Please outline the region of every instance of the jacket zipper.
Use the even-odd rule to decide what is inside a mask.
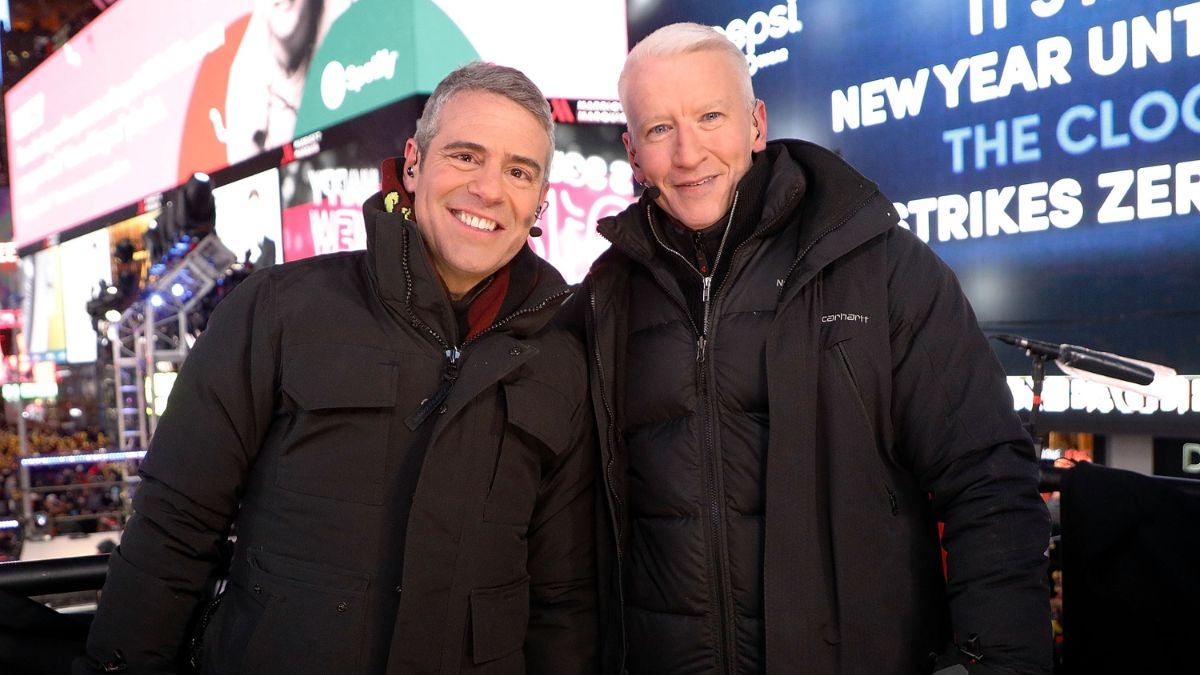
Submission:
[[[224,598],[223,588],[216,597],[209,601],[204,610],[190,642],[189,649],[188,663],[195,672],[200,672],[201,660],[201,654],[205,633],[215,611]]]
[[[619,493],[611,487],[614,483],[612,471],[616,453],[615,420],[615,411],[610,403],[604,384],[601,351],[597,340],[594,351],[594,358],[596,362],[597,372],[602,375],[596,379],[600,388],[600,396],[607,415],[606,434],[611,452],[605,467],[606,480],[609,487],[609,493],[615,502],[616,512],[612,514],[616,551],[618,559],[622,559],[621,534],[620,525],[623,506]],[[594,325],[596,321],[596,296],[593,288],[589,294],[590,303]]]
[[[607,415],[606,430],[610,454],[605,466],[606,491],[611,498],[613,507],[610,512],[614,537],[614,545],[617,559],[615,579],[618,607],[623,616],[624,605],[623,572],[623,554],[620,524],[624,507],[619,494],[614,488],[613,473],[616,452],[615,413],[604,386],[603,365],[598,338],[593,351],[598,375],[597,380],[600,390],[600,396]],[[621,668],[623,669],[625,657],[627,653],[627,642],[623,617],[620,622],[621,628]],[[596,294],[593,287],[589,292],[592,326],[597,324]]]
[[[411,308],[412,290],[413,286],[411,272],[408,265],[409,240],[407,232],[403,238],[402,267],[406,282],[405,295],[405,307],[410,324],[415,329],[426,332],[444,352],[444,359],[440,383],[434,393],[421,401],[417,408],[404,422],[410,430],[415,430],[442,406],[458,377],[463,354],[467,348],[483,336],[521,316],[543,310],[552,302],[571,293],[570,288],[566,288],[545,298],[536,305],[520,309],[497,321],[457,346],[452,346],[440,333],[417,317]]]
[[[725,557],[723,530],[722,468],[714,433],[715,418],[714,393],[709,391],[707,345],[716,326],[710,326],[711,306],[716,296],[712,291],[712,281],[724,256],[728,237],[733,227],[733,219],[740,193],[735,192],[725,230],[712,266],[707,276],[696,270],[701,278],[702,324],[697,340],[696,358],[699,382],[705,408],[705,435],[703,452],[709,475],[707,490],[711,548],[709,552],[714,562],[715,576],[710,588],[719,606],[718,628],[722,637],[719,658],[721,671],[731,674],[735,672],[736,634],[730,585],[726,580],[728,573]],[[652,208],[647,205],[647,216],[651,231],[659,245],[683,260],[688,268],[695,270],[695,266],[680,253],[664,243],[654,226]],[[685,309],[689,317],[691,313]]]

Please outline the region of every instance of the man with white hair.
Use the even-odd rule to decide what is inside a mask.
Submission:
[[[646,189],[635,205],[598,225],[613,246],[594,264],[574,305],[587,326],[594,407],[600,428],[603,475],[614,530],[615,566],[602,574],[620,611],[607,611],[609,671],[657,675],[691,673],[1049,673],[1051,643],[1045,555],[1050,525],[1037,489],[1037,465],[1030,440],[1018,421],[1002,371],[952,273],[921,241],[899,226],[891,203],[872,183],[828,150],[798,140],[767,141],[766,105],[754,97],[745,57],[725,38],[705,25],[675,24],[660,29],[632,48],[618,84],[629,127],[623,139],[636,178]],[[940,544],[949,552],[944,572]]]

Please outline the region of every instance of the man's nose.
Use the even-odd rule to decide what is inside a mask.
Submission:
[[[485,203],[494,203],[502,199],[503,193],[503,177],[502,172],[499,168],[485,167],[476,172],[468,186],[468,191]]]
[[[702,161],[705,153],[699,133],[695,130],[685,126],[678,129],[672,158],[675,165],[681,167],[694,167]]]

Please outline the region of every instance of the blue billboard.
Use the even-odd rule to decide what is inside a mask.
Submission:
[[[1089,0],[889,0],[850,3],[839,0],[649,2],[629,2],[630,45],[659,26],[684,19],[718,27],[747,54],[757,95],[767,103],[769,136],[805,138],[837,151],[882,188],[898,208],[902,224],[920,235],[957,272],[985,330],[1092,347],[1171,366],[1181,373],[1200,374],[1200,41],[1200,2]],[[1028,359],[1015,348],[999,345],[996,349],[1011,374],[1028,373]]]

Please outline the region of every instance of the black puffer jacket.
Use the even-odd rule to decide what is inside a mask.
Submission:
[[[691,320],[687,294],[705,291],[682,284],[650,222],[655,212],[646,199],[600,226],[614,246],[595,263],[581,293],[593,360],[592,394],[600,424],[604,473],[619,563],[608,578],[623,594],[627,654],[622,663],[633,673],[928,673],[931,654],[974,635],[989,664],[1023,674],[1049,671],[1049,612],[1043,555],[1049,532],[1046,509],[1037,493],[1036,465],[999,367],[951,273],[918,239],[899,227],[892,206],[873,185],[831,153],[803,142],[773,142],[742,181],[732,212],[733,240],[739,241],[738,219],[750,213],[751,233],[729,255],[727,277],[709,288],[708,312]],[[950,582],[943,577],[936,521],[944,520]],[[620,640],[609,640],[612,671],[621,665]]]
[[[132,519],[115,554],[87,647],[97,663],[123,661],[136,673],[174,671],[188,622],[232,520],[238,536],[227,591],[202,633],[198,651],[202,673],[564,673],[593,671],[595,649],[593,516],[594,430],[586,400],[586,373],[580,343],[548,322],[568,290],[555,270],[525,247],[513,261],[538,277],[524,301],[463,348],[456,382],[422,426],[408,422],[443,379],[446,345],[462,345],[447,295],[428,260],[417,228],[398,213],[386,213],[378,194],[365,205],[369,249],[273,267],[254,274],[222,302],[183,368],[148,453]]]

